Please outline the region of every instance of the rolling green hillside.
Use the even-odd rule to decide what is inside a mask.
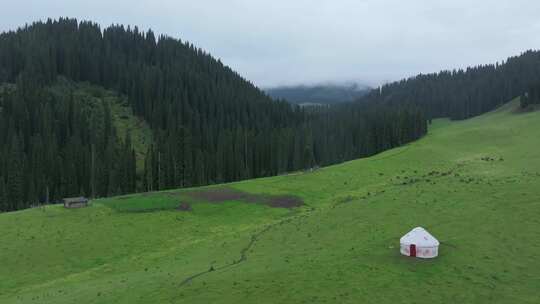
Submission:
[[[89,208],[68,210],[58,205],[15,212],[0,215],[0,303],[540,303],[540,152],[540,112],[517,113],[518,102],[514,101],[491,113],[461,122],[435,121],[426,137],[414,143],[370,157],[318,170],[205,188],[134,195],[93,201]],[[440,256],[435,260],[421,261],[401,256],[398,250],[400,237],[415,226],[424,226],[441,241]],[[303,199],[303,206],[296,208],[274,208],[280,204],[297,203]]]

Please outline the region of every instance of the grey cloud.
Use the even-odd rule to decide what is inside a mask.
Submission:
[[[376,85],[382,82],[438,70],[499,61],[528,49],[540,49],[540,17],[540,3],[536,0],[490,1],[486,0],[468,1],[463,0],[443,1],[421,0],[350,0],[288,1],[284,0],[262,1],[237,0],[223,1],[188,1],[112,0],[76,1],[71,0],[33,1],[9,1],[0,14],[0,30],[13,29],[26,23],[49,17],[67,16],[96,21],[104,26],[113,23],[136,25],[143,29],[151,28],[156,32],[187,40],[208,51],[257,85],[264,87],[286,84],[355,81]]]

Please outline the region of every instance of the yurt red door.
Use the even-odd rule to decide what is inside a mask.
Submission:
[[[411,244],[410,247],[410,256],[412,257],[416,257],[416,246],[415,244]]]

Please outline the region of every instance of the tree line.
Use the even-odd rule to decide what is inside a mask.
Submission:
[[[0,89],[0,210],[5,211],[16,210],[53,201],[66,196],[85,195],[96,197],[132,192],[136,190],[135,157],[129,134],[122,141],[118,138],[112,119],[109,104],[104,102],[95,103],[77,99],[71,94],[56,94],[44,87],[37,86],[32,74],[23,73],[18,77],[15,85],[3,85]]]
[[[540,83],[540,51],[527,51],[520,55],[508,58],[505,62],[478,66],[455,70],[429,74],[423,74],[382,86],[379,90],[374,90],[359,101],[380,101],[390,104],[412,103],[422,108],[428,118],[448,117],[456,120],[469,118],[492,110],[516,97],[520,96],[529,89],[530,83]]]
[[[204,185],[272,175],[336,163],[377,153],[417,139],[427,132],[427,120],[439,117],[462,119],[484,113],[517,96],[523,95],[522,103],[538,103],[539,88],[529,83],[540,83],[540,52],[529,51],[501,63],[417,76],[383,86],[380,90],[374,90],[356,102],[327,107],[299,108],[281,100],[273,100],[218,60],[190,43],[164,36],[156,37],[152,31],[141,32],[138,28],[115,25],[102,29],[94,23],[69,18],[36,23],[0,35],[0,107],[0,210],[14,210],[75,195],[96,197],[135,192]],[[141,174],[137,175],[136,161],[129,133],[122,139],[113,125],[109,104],[76,99],[72,94],[53,94],[48,88],[61,76],[76,82],[89,82],[125,95],[134,113],[149,123],[155,140],[149,144]]]
[[[305,109],[280,100],[273,100],[249,82],[208,54],[190,43],[164,36],[155,37],[152,31],[141,32],[136,28],[115,25],[102,29],[95,23],[70,19],[60,19],[33,23],[17,30],[0,34],[0,176],[0,210],[9,211],[58,200],[64,197],[82,195],[93,197],[203,185],[272,175],[330,164],[370,155],[415,140],[426,133],[426,119],[422,108],[406,102],[396,106],[378,102],[352,103],[329,108],[325,107]],[[77,98],[72,92],[56,93],[49,88],[63,76],[75,82],[88,82],[125,95],[134,113],[150,125],[153,135],[143,166],[137,170],[134,152],[129,133],[122,138],[114,126],[110,104]]]

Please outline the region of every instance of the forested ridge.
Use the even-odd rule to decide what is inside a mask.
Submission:
[[[426,133],[426,121],[422,109],[406,102],[394,107],[377,102],[326,107],[305,110],[282,101],[274,101],[257,88],[219,61],[189,43],[165,36],[156,37],[152,31],[142,32],[135,28],[114,25],[102,30],[97,24],[69,19],[41,21],[0,35],[0,177],[0,210],[9,211],[49,202],[68,196],[82,195],[97,197],[135,192],[203,185],[280,174],[285,172],[332,164],[359,157],[371,155],[416,139]],[[144,119],[152,129],[152,142],[148,143],[142,168],[136,168],[136,159],[129,132],[123,138],[112,123],[111,104],[98,98],[89,100],[78,98],[72,90],[60,95],[51,89],[62,77],[76,83],[85,82],[103,87],[125,97],[134,114]]]
[[[487,112],[508,101],[534,88],[535,84],[540,83],[540,51],[527,51],[520,55],[508,58],[505,62],[478,66],[462,69],[429,74],[423,74],[396,82],[385,85],[379,90],[374,90],[361,101],[382,102],[389,104],[397,104],[410,103],[421,107],[425,112],[428,118],[448,117],[454,119],[466,119]]]
[[[418,76],[389,84],[362,97],[359,102],[303,109],[280,100],[275,101],[222,63],[190,43],[165,36],[156,37],[152,31],[142,32],[136,27],[112,26],[102,29],[94,23],[69,18],[36,23],[0,35],[0,210],[15,210],[76,195],[98,197],[142,191],[150,191],[211,184],[272,175],[336,163],[377,153],[417,139],[427,132],[427,119],[442,117],[463,119],[486,112],[521,94],[523,106],[540,102],[540,52],[529,51],[500,63]],[[62,78],[77,83],[85,82],[115,92],[125,100],[133,113],[149,124],[152,137],[138,166],[130,134],[120,134],[112,122],[111,103],[98,99],[82,99],[69,90],[63,93],[51,89]]]

